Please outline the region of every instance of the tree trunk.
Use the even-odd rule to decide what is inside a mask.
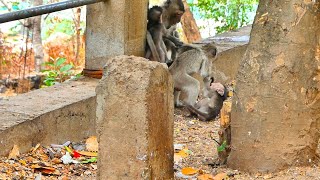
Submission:
[[[320,63],[320,7],[319,2],[299,0],[285,1],[275,1],[261,0],[259,6],[251,34],[251,38],[246,52],[240,64],[232,107],[231,122],[231,152],[227,163],[229,167],[251,172],[277,171],[292,165],[310,165],[316,157],[316,153],[319,137],[320,103],[320,75],[319,71]]]
[[[182,17],[181,22],[184,34],[188,43],[191,43],[199,41],[202,39],[201,36],[200,32],[192,13],[186,1],[187,0],[183,0],[183,1],[185,8],[185,12],[183,16]]]
[[[74,17],[74,21],[76,32],[76,40],[75,57],[75,62],[77,62],[77,67],[79,64],[79,55],[81,42],[80,40],[81,36],[80,38],[81,29],[80,25],[81,21],[81,8],[79,7],[74,10],[76,11],[73,11]]]
[[[41,16],[38,16],[34,17],[33,25],[34,29],[33,40],[34,53],[35,63],[35,70],[36,72],[40,72],[43,68],[43,63],[44,55],[42,42],[41,35]],[[43,0],[34,0],[34,6],[38,6],[43,4]]]

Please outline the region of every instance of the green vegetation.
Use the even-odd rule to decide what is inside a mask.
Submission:
[[[74,69],[73,71],[74,66],[70,63],[71,64],[66,64],[66,58],[59,58],[55,59],[51,59],[51,61],[44,63],[45,65],[49,67],[49,69],[42,71],[46,74],[44,82],[45,86],[51,86],[57,83],[60,83],[70,78],[73,73],[74,75]],[[76,78],[78,78],[82,75],[77,73]]]
[[[253,17],[257,8],[258,0],[196,0],[198,1],[193,0],[189,4],[192,9],[192,11],[197,12],[198,10],[200,17],[207,19],[212,19],[217,22],[221,22],[223,24],[216,28],[218,34],[227,31],[234,30],[253,22]]]

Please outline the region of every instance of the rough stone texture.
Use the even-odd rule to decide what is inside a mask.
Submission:
[[[114,56],[124,54],[129,55],[144,56],[145,47],[145,42],[148,0],[107,0],[105,2],[87,6],[87,16],[86,39],[86,61],[85,68],[92,70],[101,70],[105,64],[107,59]]]
[[[245,52],[249,41],[252,26],[250,24],[249,26],[243,27],[237,30],[224,33],[218,35],[213,37],[208,38],[202,41],[201,44],[209,43],[213,41],[216,43],[218,50],[218,55],[216,59],[212,59],[212,72],[214,76],[216,81],[223,83],[229,82],[235,79],[239,67],[239,63]]]
[[[37,90],[24,94],[9,98],[8,100],[0,100],[0,156],[7,156],[14,144],[19,146],[21,152],[25,152],[38,143],[45,145],[53,143],[63,143],[68,140],[75,141],[79,141],[91,135],[95,135],[95,109],[96,105],[95,92],[94,90],[98,80],[90,79],[84,79],[80,81],[72,81],[51,87]]]
[[[147,61],[146,59],[132,56],[120,56],[108,60],[104,71],[105,75],[101,80],[96,90],[97,94],[97,123],[99,142],[98,179],[104,180],[123,179],[133,180],[134,179],[173,179],[173,81],[166,66],[156,62]]]
[[[260,0],[258,9],[251,34],[251,38],[245,54],[240,62],[231,114],[231,152],[227,162],[230,168],[252,172],[269,172],[278,171],[288,167],[303,165],[313,165],[319,158],[316,152],[319,143],[320,113],[320,76],[319,72],[320,62],[320,5],[319,1],[292,0],[288,1],[276,1]]]
[[[236,79],[236,77],[239,67],[239,63],[245,52],[247,48],[247,45],[241,45],[237,46],[222,52],[218,54],[217,58],[212,64],[212,71],[216,81],[223,83],[227,83],[231,81]]]

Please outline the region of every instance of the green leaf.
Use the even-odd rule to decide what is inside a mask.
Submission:
[[[73,68],[73,66],[69,64],[66,65],[60,68],[60,72],[64,72],[68,71]]]
[[[221,152],[225,150],[227,145],[227,142],[225,141],[217,148],[218,152]]]
[[[82,75],[83,74],[80,73],[76,74],[76,78],[79,79]]]
[[[58,58],[57,62],[56,63],[57,68],[58,67],[62,65],[62,64],[66,62],[66,58]]]
[[[57,72],[53,71],[48,71],[48,76],[54,78],[56,78],[58,76]]]
[[[44,62],[43,64],[48,66],[52,66],[53,68],[54,64],[54,63],[50,61],[48,62]]]
[[[56,83],[55,78],[47,78],[44,80],[44,84],[47,86],[51,86],[55,84]]]

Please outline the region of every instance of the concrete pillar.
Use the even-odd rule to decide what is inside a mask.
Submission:
[[[144,56],[144,51],[146,30],[147,16],[148,0],[107,0],[104,2],[87,6],[87,15],[86,38],[86,55],[85,70],[101,70],[105,64],[107,59],[119,55],[127,55]]]
[[[109,59],[104,69],[104,76],[101,80],[96,90],[97,96],[97,124],[99,144],[98,173],[97,178],[103,180],[107,179],[110,180],[126,179],[130,180],[147,179],[163,179],[168,180],[173,179],[173,82],[166,66],[156,62],[152,62],[140,57],[128,56],[120,56]]]

